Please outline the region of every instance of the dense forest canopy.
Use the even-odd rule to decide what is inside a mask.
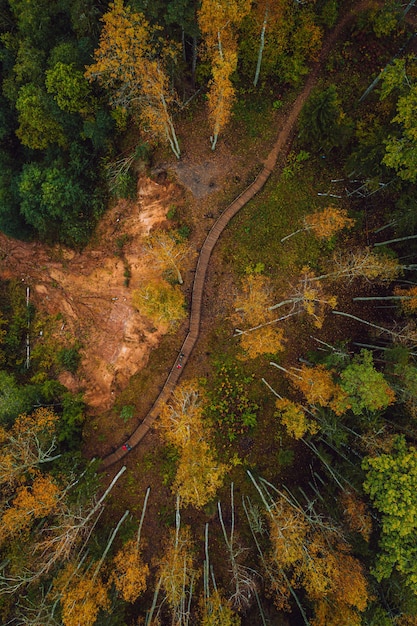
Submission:
[[[200,196],[168,209],[163,227],[151,230],[141,241],[141,259],[148,269],[147,280],[133,286],[127,252],[130,235],[114,230],[108,242],[124,269],[124,292],[153,333],[161,323],[167,334],[147,368],[116,393],[110,411],[94,416],[82,395],[60,383],[81,370],[87,334],[75,336],[65,330],[65,315],[33,306],[29,284],[6,273],[8,252],[3,250],[0,307],[0,611],[2,623],[36,626],[198,624],[213,625],[410,626],[417,624],[417,408],[416,323],[417,81],[416,6],[398,1],[276,0],[0,0],[1,91],[0,96],[0,231],[10,238],[83,250],[112,202],[134,201],[139,173],[157,176],[161,168],[173,178],[184,154],[193,155],[193,142],[205,141],[213,160],[223,147],[236,168],[211,204]],[[279,130],[293,114],[292,130],[266,185],[233,219],[219,244],[206,298],[200,351],[160,411],[148,450],[125,448],[126,465],[104,469],[99,458],[121,446],[174,361],[180,369],[184,354],[174,353],[189,314],[192,272],[206,233],[200,224],[221,214],[226,204],[256,178]],[[308,95],[298,117],[293,105],[304,92]]]

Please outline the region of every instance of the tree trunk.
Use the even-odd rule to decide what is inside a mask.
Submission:
[[[260,41],[258,53],[257,64],[253,83],[256,88],[258,81],[261,67],[263,52],[265,44],[265,35],[268,19],[269,9],[269,5],[267,5],[264,16],[264,20],[263,23],[260,37]]]

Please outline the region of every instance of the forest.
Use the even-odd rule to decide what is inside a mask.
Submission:
[[[410,0],[0,0],[0,623],[13,626],[417,626],[417,108],[417,6]]]

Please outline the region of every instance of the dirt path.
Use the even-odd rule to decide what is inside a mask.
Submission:
[[[230,221],[242,207],[246,205],[263,187],[277,164],[278,157],[285,155],[295,129],[295,125],[302,108],[317,81],[319,73],[334,43],[340,35],[342,31],[358,12],[368,5],[368,1],[362,1],[353,8],[341,20],[325,41],[318,60],[315,64],[302,91],[296,99],[283,125],[279,130],[275,144],[264,162],[264,167],[257,177],[224,211],[213,225],[201,248],[196,269],[192,293],[189,331],[181,349],[182,356],[181,363],[182,367],[178,368],[178,361],[175,362],[158,397],[143,421],[124,444],[114,452],[102,459],[102,469],[105,469],[121,459],[144,438],[159,414],[161,405],[166,402],[173,391],[192,352],[199,338],[203,293],[209,261],[213,250],[220,236]]]

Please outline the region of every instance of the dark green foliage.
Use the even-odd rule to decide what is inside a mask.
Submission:
[[[315,151],[323,150],[327,151],[337,146],[341,146],[345,145],[351,133],[351,124],[346,118],[342,110],[340,101],[335,84],[323,90],[317,89],[313,91],[309,99],[303,109],[300,118],[301,138],[305,140],[308,144],[314,146]]]
[[[27,411],[31,409],[31,403],[24,387],[19,387],[16,382],[14,377],[4,371],[0,371],[0,425],[5,426],[10,426],[19,414]]]
[[[62,368],[72,373],[76,372],[79,366],[81,360],[81,356],[77,347],[72,347],[70,348],[62,348],[58,353],[58,361]]]
[[[0,180],[0,228],[7,234],[19,237],[35,234],[50,241],[56,240],[75,246],[85,245],[103,206],[103,181],[100,171],[102,158],[114,143],[114,123],[99,96],[84,78],[85,65],[89,62],[97,41],[100,17],[105,8],[87,0],[53,3],[42,0],[34,0],[28,4],[21,0],[10,0],[8,18],[3,24],[1,60],[4,98],[0,98],[0,134],[2,161]]]
[[[82,428],[84,420],[85,404],[82,398],[82,394],[78,394],[74,395],[68,392],[63,394],[61,402],[62,411],[58,425],[58,438],[60,442],[72,449],[78,449],[80,444]]]

